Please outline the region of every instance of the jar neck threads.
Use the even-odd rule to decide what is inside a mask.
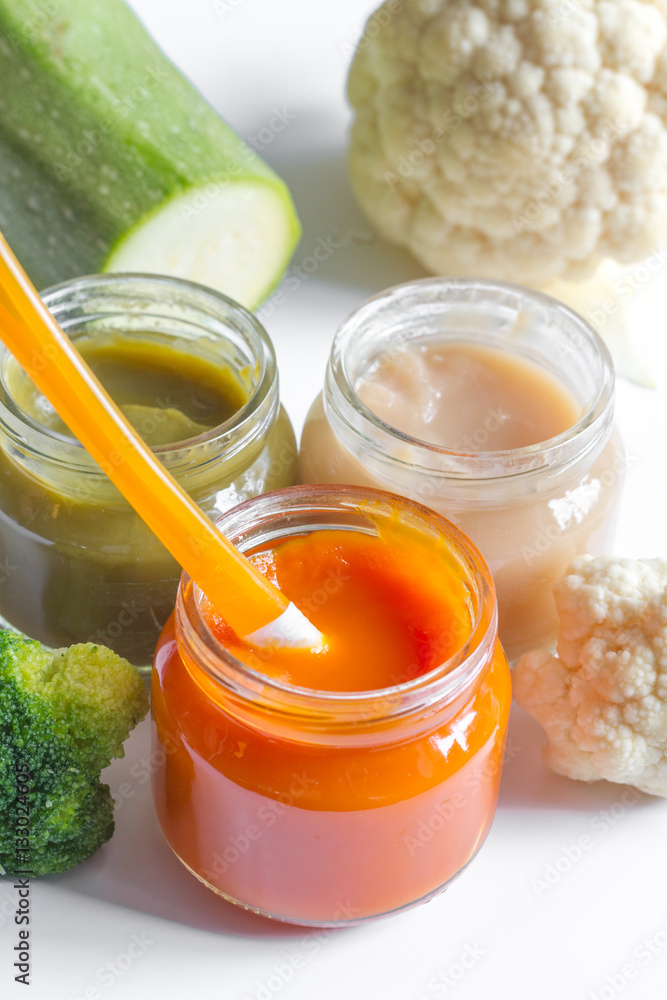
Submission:
[[[232,461],[236,453],[261,448],[279,414],[279,389],[275,353],[266,332],[254,316],[225,296],[180,279],[126,274],[83,277],[46,290],[41,298],[75,344],[78,337],[99,338],[116,335],[135,335],[157,343],[192,352],[228,368],[239,381],[246,399],[244,405],[225,422],[191,439],[155,446],[153,450],[170,472],[184,482],[206,473],[207,467],[224,453],[226,461]],[[42,425],[19,406],[11,391],[12,378],[25,377],[5,348],[0,350],[0,432],[5,436],[11,457],[38,477],[76,495],[105,499],[119,496],[108,479],[76,440]]]
[[[324,401],[327,419],[340,441],[387,483],[400,484],[406,475],[428,478],[433,492],[472,483],[491,492],[495,483],[518,479],[516,489],[533,488],[529,483],[536,474],[556,474],[601,450],[609,436],[613,422],[614,372],[609,352],[600,338],[584,320],[566,306],[538,292],[504,283],[469,279],[428,279],[394,287],[366,302],[344,322],[336,335],[326,375]],[[506,451],[461,452],[439,447],[403,433],[380,419],[361,400],[356,389],[370,370],[378,371],[389,356],[410,344],[441,343],[455,341],[499,348],[539,364],[568,388],[581,408],[579,420],[565,432],[539,444]]]
[[[191,580],[184,574],[176,604],[176,627],[180,656],[197,683],[204,688],[211,699],[224,703],[225,709],[250,726],[269,727],[284,738],[324,744],[357,744],[405,740],[406,730],[416,733],[432,723],[432,714],[453,715],[480,681],[495,652],[497,633],[495,595],[490,573],[479,553],[463,534],[444,518],[417,504],[378,491],[351,487],[299,486],[256,497],[234,508],[217,521],[218,526],[241,551],[250,551],[308,531],[338,529],[379,534],[384,519],[398,520],[412,531],[447,545],[447,556],[455,565],[468,598],[468,626],[456,653],[429,673],[374,691],[352,692],[321,691],[294,687],[262,674],[260,657],[251,665],[239,661],[224,648],[207,626],[200,609],[201,594]]]

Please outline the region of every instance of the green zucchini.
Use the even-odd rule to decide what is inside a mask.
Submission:
[[[278,284],[301,232],[288,188],[221,118],[163,54],[122,0],[0,0],[0,227],[38,288],[86,273],[121,270],[171,274],[214,287],[252,309]]]

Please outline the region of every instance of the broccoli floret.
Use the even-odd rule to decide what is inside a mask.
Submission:
[[[114,830],[113,803],[109,787],[99,781],[100,772],[115,757],[123,757],[123,743],[133,726],[148,712],[148,697],[136,668],[103,646],[87,643],[55,651],[7,630],[0,630],[0,870],[13,875],[21,872],[41,875],[66,871],[88,857],[110,838]],[[28,812],[29,846],[23,842]]]

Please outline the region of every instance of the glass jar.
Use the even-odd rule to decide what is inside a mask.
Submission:
[[[0,580],[0,613],[8,624],[53,647],[89,640],[109,646],[137,665],[150,664],[159,632],[173,607],[181,569],[76,440],[45,426],[19,404],[27,390],[27,377],[4,347],[0,351],[0,548],[4,562]],[[176,350],[228,369],[246,401],[227,421],[195,437],[153,447],[156,455],[211,518],[250,496],[293,483],[296,478],[296,445],[290,422],[279,402],[278,376],[273,348],[263,328],[249,312],[218,293],[178,279],[136,275],[82,277],[45,291],[42,299],[75,344],[127,337]],[[140,433],[149,434],[148,422],[137,424]]]
[[[455,522],[480,549],[494,576],[499,610],[499,635],[510,662],[530,649],[553,647],[559,622],[551,588],[575,556],[608,552],[615,525],[625,468],[625,457],[618,433],[613,429],[614,373],[611,358],[602,340],[581,317],[557,301],[535,291],[504,283],[478,280],[430,278],[392,288],[368,301],[345,321],[334,339],[323,392],[310,409],[301,440],[301,478],[304,482],[352,483],[383,488],[425,503]],[[495,348],[535,363],[562,383],[580,407],[580,419],[563,433],[539,444],[507,451],[492,451],[493,427],[485,424],[475,431],[477,452],[448,450],[410,436],[382,421],[360,400],[357,390],[370,371],[377,372],[391,355],[408,344],[427,344],[461,342]]]
[[[412,663],[384,689],[358,692],[317,691],[289,685],[239,661],[217,640],[201,615],[199,590],[184,574],[173,615],[163,631],[154,659],[152,702],[155,761],[162,761],[153,774],[154,798],[161,827],[178,858],[205,884],[229,901],[261,914],[294,923],[324,926],[358,922],[400,910],[441,892],[472,858],[489,832],[496,805],[510,701],[509,669],[497,637],[493,580],[478,552],[451,523],[421,505],[378,491],[346,487],[297,487],[250,500],[224,515],[217,523],[224,534],[246,553],[273,546],[289,537],[333,528],[378,535],[384,524],[405,526],[411,545],[442,539],[441,557],[460,585],[467,611],[456,653],[430,672],[417,677]]]

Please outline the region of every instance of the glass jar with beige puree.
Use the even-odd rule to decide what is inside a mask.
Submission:
[[[301,441],[301,477],[304,482],[348,483],[383,488],[425,503],[455,522],[481,550],[494,576],[498,597],[500,638],[510,661],[529,649],[553,647],[559,624],[552,589],[573,558],[584,553],[598,554],[610,548],[624,475],[625,459],[619,436],[613,425],[614,371],[610,355],[601,339],[581,317],[555,300],[531,290],[499,282],[435,278],[395,287],[368,301],[345,321],[334,340],[323,391],[310,410]]]

